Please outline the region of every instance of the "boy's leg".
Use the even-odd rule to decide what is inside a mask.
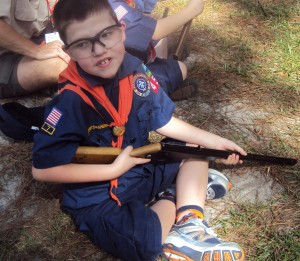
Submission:
[[[168,57],[168,38],[166,37],[162,39],[155,45],[156,58],[157,57],[163,59],[167,59]]]
[[[176,181],[176,205],[177,209],[178,209],[184,206],[191,205],[197,205],[204,209],[206,194],[208,179],[208,161],[190,160],[186,160],[180,168]]]
[[[155,211],[159,218],[161,224],[162,230],[162,242],[164,242],[171,229],[171,228],[175,221],[175,216],[176,210],[175,205],[172,201],[168,200],[165,200],[161,199],[163,200],[158,200],[156,203],[151,206],[151,209]]]
[[[244,260],[244,255],[243,251],[238,244],[231,242],[222,242],[204,220],[203,214],[203,210],[205,202],[208,176],[208,162],[193,160],[188,160],[183,163],[178,174],[176,182],[177,212],[176,222],[165,241],[163,247],[163,253],[167,260],[182,260],[197,261],[208,260],[221,261],[225,260],[232,261],[240,261]]]
[[[102,249],[125,261],[154,261],[162,250],[162,236],[165,238],[175,221],[175,213],[176,209],[174,200],[161,199],[149,207],[145,206],[160,192],[168,188],[176,178],[180,164],[180,162],[170,162],[146,167],[143,168],[144,174],[149,173],[145,178],[137,179],[136,184],[131,184],[130,188],[119,194],[118,196],[123,205],[119,206],[111,199],[105,201],[101,204],[78,210],[67,209],[73,217],[75,223],[79,229],[89,235],[93,242]],[[119,187],[125,186],[130,181],[126,177],[124,174],[119,180]]]
[[[107,202],[101,206],[97,205],[83,209],[75,210],[66,209],[72,216],[75,223],[79,230],[88,235],[94,244],[112,255],[125,261],[154,261],[161,252],[162,246],[161,236],[162,232],[160,221],[158,216],[154,211],[138,201],[125,202],[122,206],[117,206],[115,202],[113,200]],[[175,210],[174,212],[175,207],[173,205],[173,221],[174,223]]]

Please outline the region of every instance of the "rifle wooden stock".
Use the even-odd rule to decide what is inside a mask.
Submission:
[[[212,160],[219,158],[226,158],[233,153],[239,154],[241,160],[257,161],[257,162],[274,164],[285,165],[294,165],[298,162],[296,158],[288,158],[247,153],[247,156],[240,155],[239,153],[231,151],[208,149],[197,147],[164,143],[156,143],[133,149],[130,155],[132,157],[149,158],[156,161],[162,161],[179,160],[189,158],[194,158]],[[122,151],[122,149],[109,147],[89,147],[81,146],[77,150],[73,160],[74,163],[87,164],[105,164],[112,163],[115,159]]]
[[[98,147],[80,146],[76,152],[73,162],[83,164],[105,164],[112,163],[115,159],[122,151],[123,150],[119,148],[107,147]],[[161,150],[161,144],[159,143],[155,143],[157,144],[152,144],[133,149],[131,153],[130,152],[130,156],[135,157],[145,158],[148,154],[157,153]]]

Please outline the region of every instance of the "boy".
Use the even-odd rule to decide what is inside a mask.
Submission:
[[[62,50],[60,41],[55,41],[40,45],[40,40],[42,40],[48,24],[51,31],[53,30],[50,21],[54,6],[58,0],[36,1],[16,1],[6,0],[0,2],[0,81],[0,98],[6,98],[17,96],[26,95],[44,88],[52,87],[57,82],[58,76],[67,66],[69,59],[68,55]],[[202,12],[203,6],[203,0],[193,0],[182,10],[177,14],[157,20],[143,14],[151,12],[157,1],[131,1],[109,0],[119,19],[125,22],[127,38],[125,43],[127,51],[143,60],[152,60],[156,57],[152,47],[152,39],[155,43],[176,30],[186,22]],[[157,57],[166,58],[166,47],[160,48],[164,54],[160,54],[157,50]],[[173,90],[168,90],[170,94]]]
[[[125,37],[123,24],[119,23],[107,0],[60,0],[54,11],[54,21],[65,44],[65,49],[71,57],[68,69],[61,74],[60,83],[60,93],[50,103],[47,109],[47,116],[40,132],[36,134],[33,150],[33,175],[36,180],[64,183],[64,192],[63,207],[72,217],[79,230],[87,234],[97,246],[117,257],[127,261],[154,260],[160,255],[170,260],[201,260],[212,252],[214,257],[221,254],[225,257],[217,260],[243,260],[243,250],[235,243],[225,243],[219,240],[203,219],[203,212],[207,184],[208,162],[190,159],[179,162],[153,164],[147,159],[129,157],[132,147],[138,147],[148,144],[148,131],[155,130],[162,135],[188,143],[200,145],[210,148],[227,149],[246,154],[244,150],[231,141],[192,126],[173,117],[174,105],[162,89],[162,85],[179,85],[186,73],[186,68],[180,63],[158,84],[151,72],[153,68],[162,66],[154,62],[147,67],[138,59],[126,53],[124,45]],[[73,164],[72,160],[79,145],[83,145],[125,148],[112,164]],[[236,164],[240,162],[238,156],[234,154],[222,162],[229,164]],[[145,206],[158,194],[166,190],[151,207]],[[168,189],[176,178],[176,202],[174,192]]]
[[[151,12],[155,5],[155,1],[138,1],[129,0],[125,1],[115,0],[108,0],[117,15],[118,19],[126,24],[126,36],[125,45],[128,52],[146,62],[151,62],[154,58],[156,53],[159,58],[168,58],[167,49],[167,36],[176,31],[186,23],[202,13],[204,5],[204,0],[190,0],[186,6],[177,13],[171,15],[160,19],[155,19],[144,14],[146,12]],[[140,3],[144,3],[146,6]]]

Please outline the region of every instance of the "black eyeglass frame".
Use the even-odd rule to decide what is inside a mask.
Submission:
[[[87,38],[82,38],[75,41],[69,44],[64,45],[63,48],[64,50],[68,50],[72,45],[84,40],[89,41],[92,43],[92,51],[93,51],[95,43],[99,43],[100,44],[104,47],[106,47],[106,45],[99,40],[100,38],[99,36],[105,31],[115,27],[120,27],[123,25],[120,23],[116,23],[116,24],[109,26],[105,28],[98,33],[93,37]]]

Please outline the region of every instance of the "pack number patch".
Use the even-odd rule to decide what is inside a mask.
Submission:
[[[136,73],[138,74],[134,75],[133,84],[133,89],[136,94],[141,97],[147,97],[150,93],[150,85],[149,80],[147,76],[141,73]]]

